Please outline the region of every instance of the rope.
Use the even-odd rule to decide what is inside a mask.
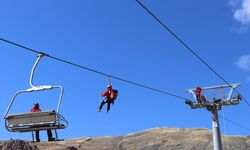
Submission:
[[[230,123],[234,125],[239,127],[248,131],[250,131],[250,128],[248,128],[240,124],[230,120],[222,116],[218,115],[220,118],[225,118],[223,119]]]

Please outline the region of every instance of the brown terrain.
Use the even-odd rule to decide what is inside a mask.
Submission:
[[[4,141],[0,142],[0,149],[5,150],[213,150],[212,132],[207,129],[194,129],[172,128],[156,128],[142,131],[124,136],[109,136],[103,137],[83,138],[54,142],[41,142],[39,143],[26,141],[16,140]],[[236,136],[222,136],[223,146],[223,150],[250,150],[250,137]]]

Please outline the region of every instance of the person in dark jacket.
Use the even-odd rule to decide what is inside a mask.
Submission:
[[[98,112],[100,112],[104,104],[107,103],[107,108],[106,112],[107,112],[111,109],[110,108],[111,103],[114,104],[114,102],[118,94],[118,90],[113,90],[111,85],[110,84],[107,86],[107,90],[103,93],[101,93],[101,96],[106,98],[100,103],[99,109],[98,107]]]
[[[39,103],[35,103],[32,109],[31,108],[31,112],[41,112],[42,111],[39,107]],[[54,138],[52,138],[52,134],[51,130],[47,130],[48,140],[49,141],[54,141]],[[39,142],[40,142],[39,130],[37,130],[36,132],[35,130],[36,137],[36,141]]]

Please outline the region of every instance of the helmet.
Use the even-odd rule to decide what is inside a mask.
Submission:
[[[109,84],[108,83],[107,88],[110,88],[113,87]]]
[[[35,103],[34,104],[34,105],[39,107],[39,103],[37,102]]]

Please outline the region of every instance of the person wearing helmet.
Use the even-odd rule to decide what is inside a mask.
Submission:
[[[206,102],[206,98],[205,97],[202,93],[202,89],[198,86],[195,90],[196,99],[198,103],[202,103]]]
[[[200,95],[201,97],[201,91],[202,91],[200,87],[198,86],[195,90],[196,99],[198,103],[201,103]]]
[[[34,105],[32,109],[31,108],[31,112],[41,112],[41,109],[39,107],[39,103],[34,103]]]
[[[39,103],[35,103],[32,109],[31,108],[31,112],[41,112],[42,111],[39,107]],[[53,137],[52,139],[52,134],[51,130],[47,130],[48,140],[49,141],[53,141],[54,139]],[[35,130],[36,137],[36,141],[39,142],[40,142],[39,130],[37,130],[36,132]]]
[[[101,102],[99,107],[97,111],[100,112],[103,106],[103,105],[107,103],[107,108],[106,112],[108,112],[110,110],[110,106],[111,102],[113,105],[114,103],[113,97],[112,99],[111,97],[113,90],[111,85],[109,84],[108,83],[106,91],[103,93],[101,93],[101,96],[106,98]]]

